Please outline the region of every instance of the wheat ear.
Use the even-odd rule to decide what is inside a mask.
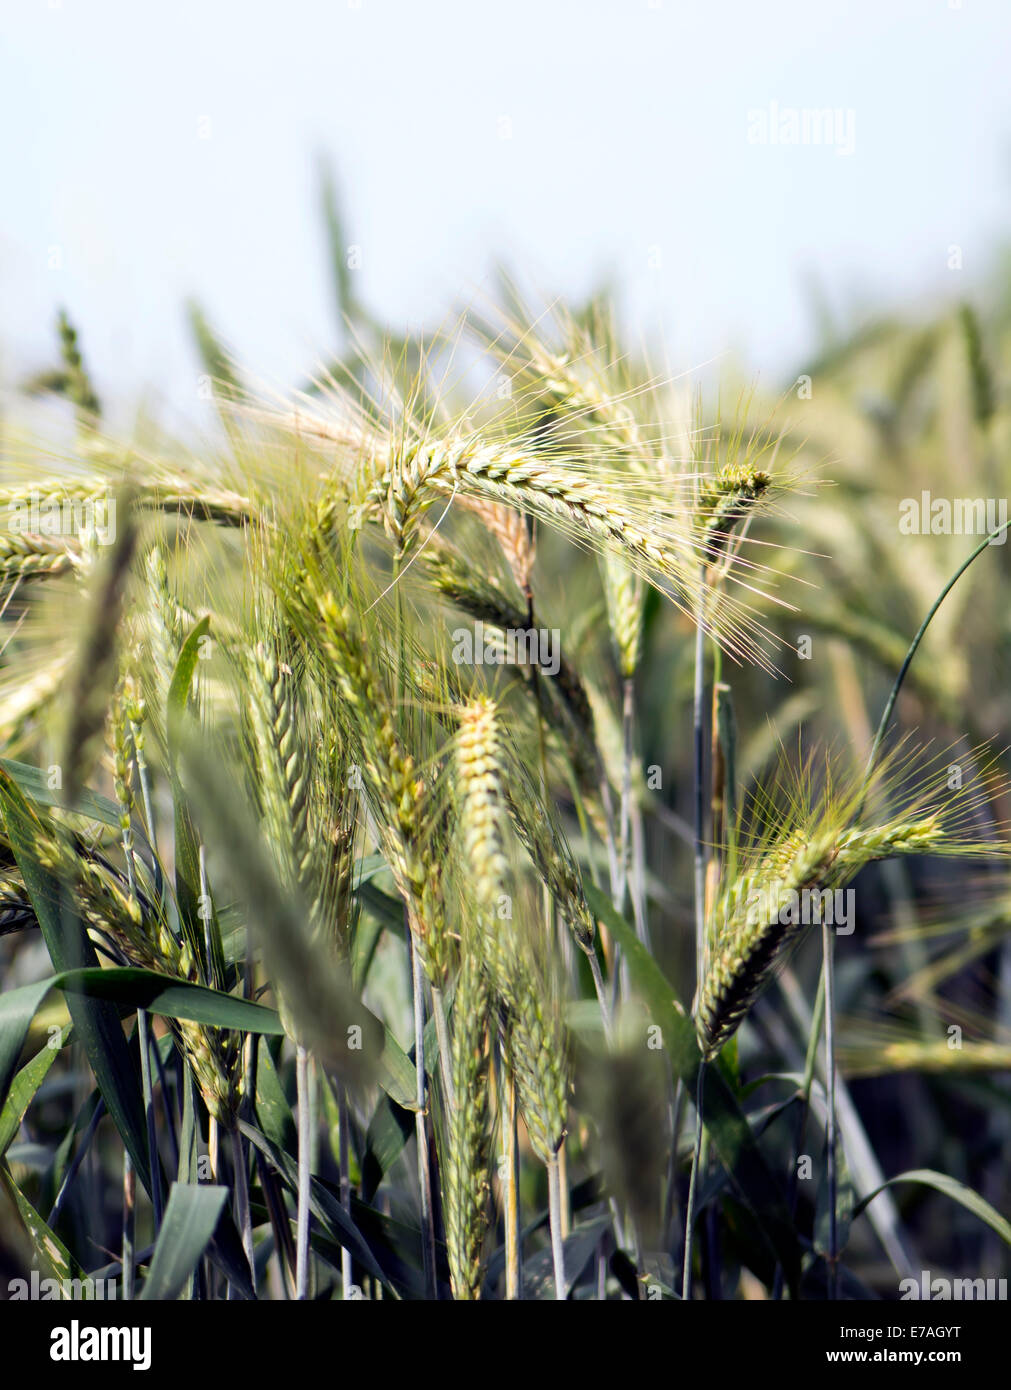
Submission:
[[[298,726],[292,669],[266,644],[259,641],[247,663],[248,712],[256,760],[265,827],[277,855],[281,872],[292,887],[308,895],[313,857],[308,818],[308,779]]]
[[[31,579],[54,578],[71,571],[79,562],[79,557],[65,540],[29,533],[15,533],[7,532],[0,534],[0,577],[7,583]]]
[[[769,850],[758,868],[737,878],[716,911],[719,927],[695,1006],[696,1030],[704,1058],[711,1061],[737,1030],[788,951],[810,925],[796,909],[798,894],[808,891],[817,908],[817,894],[842,886],[871,860],[906,853],[922,853],[938,849],[945,837],[937,815],[920,820],[860,830],[834,831],[807,841],[793,834]]]

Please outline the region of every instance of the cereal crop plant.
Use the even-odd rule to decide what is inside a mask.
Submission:
[[[456,336],[403,344],[363,330],[361,352],[276,400],[246,386],[196,309],[200,340],[218,372],[220,427],[208,445],[106,432],[76,334],[64,319],[59,386],[75,403],[74,434],[58,446],[8,434],[0,479],[3,645],[0,788],[0,1180],[6,1193],[0,1245],[13,1287],[34,1267],[53,1280],[115,1280],[126,1298],[387,1300],[890,1297],[918,1262],[952,1259],[934,1205],[955,1202],[970,1240],[1011,1242],[1003,1180],[948,1151],[936,1140],[946,1083],[990,1076],[993,1096],[965,1124],[996,1141],[1007,1122],[1007,1002],[944,991],[964,965],[989,959],[1007,993],[1005,785],[998,729],[959,681],[956,630],[945,660],[926,665],[917,648],[991,566],[1004,531],[950,547],[946,566],[911,596],[866,558],[902,543],[878,524],[859,534],[860,495],[841,449],[833,488],[815,450],[835,417],[813,415],[808,443],[787,399],[772,410],[746,391],[728,415],[625,352],[602,305],[532,316],[511,295]],[[917,1086],[905,1174],[846,1078],[850,1073]],[[963,315],[972,398],[980,431],[995,417],[977,325]],[[910,1183],[937,1190],[917,1208],[904,1203]],[[858,553],[820,556],[832,531]],[[481,362],[493,386],[467,391]]]

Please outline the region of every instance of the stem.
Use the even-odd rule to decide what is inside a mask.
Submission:
[[[211,910],[209,890],[206,868],[206,850],[202,841],[198,848],[198,864],[200,901],[198,914],[204,925],[204,945],[208,981],[220,989],[221,982],[215,978],[213,971],[213,959],[211,929]]]
[[[827,1110],[826,1131],[827,1155],[827,1183],[829,1210],[828,1297],[833,1300],[838,1298],[838,1260],[837,1199],[835,1061],[835,996],[834,973],[834,943],[833,928],[826,922],[822,922],[825,1026]]]
[[[698,1176],[701,1167],[703,1131],[702,1110],[704,1082],[706,1063],[700,1061],[697,1081],[696,1100],[696,1117],[695,1140],[686,1213],[684,1258],[682,1284],[682,1301],[691,1301],[693,1230],[694,1226]]]
[[[219,1164],[219,1127],[217,1119],[211,1114],[208,1118],[208,1155],[212,1178],[217,1183],[220,1171]]]
[[[553,1153],[548,1161],[547,1165],[549,1184],[549,1215],[554,1281],[557,1300],[564,1301],[567,1295],[566,1286],[564,1256],[564,1246],[561,1219],[561,1185],[558,1153]]]
[[[583,948],[588,961],[601,1012],[605,1041],[610,1049],[612,1033],[611,1011],[605,984],[596,952],[591,942],[589,947]]]
[[[705,809],[704,773],[705,767],[704,710],[705,669],[705,647],[704,614],[700,612],[696,626],[694,670],[693,721],[694,749],[694,874],[697,990],[701,990],[704,971],[705,943],[705,895],[706,861],[704,845]],[[705,581],[705,572],[703,568],[703,586]]]
[[[989,534],[972,552],[953,574],[939,593],[912,640],[889,695],[877,729],[869,758],[865,778],[864,793],[854,820],[858,819],[862,813],[870,777],[891,718],[897,698],[922,639],[930,623],[948,594],[972,563],[997,537],[1006,532],[1009,523],[1005,522]]]
[[[123,1160],[123,1218],[122,1241],[122,1295],[125,1300],[132,1300],[134,1295],[135,1204],[136,1186],[135,1173],[129,1151],[124,1149]]]
[[[623,684],[622,725],[622,774],[619,831],[619,851],[617,896],[614,900],[618,912],[623,913],[629,873],[630,839],[631,772],[634,728],[634,681],[627,677]]]
[[[570,1196],[568,1186],[567,1159],[567,1149],[564,1137],[557,1153],[560,1187],[560,1219],[561,1233],[563,1241],[568,1238],[571,1230],[571,1219]]]
[[[129,826],[122,831],[122,843],[129,890],[131,897],[136,898],[137,894],[134,852],[132,835]]]
[[[415,1128],[416,1132],[418,1173],[421,1207],[421,1229],[426,1295],[433,1302],[437,1296],[434,1228],[426,1117],[427,1095],[424,1038],[425,1012],[422,962],[408,924],[407,939],[411,967],[415,1044],[416,1090]]]
[[[522,1296],[521,1241],[519,1197],[518,1118],[516,1090],[511,1074],[502,1067],[504,1104],[503,1135],[506,1166],[505,1233],[506,1261],[506,1300],[519,1300]]]
[[[338,1094],[340,1197],[341,1206],[349,1216],[351,1211],[349,1166],[350,1162],[350,1115],[347,1088],[340,1084]],[[349,1300],[352,1283],[352,1266],[350,1250],[342,1246],[341,1251],[342,1295],[344,1301]]]
[[[298,1163],[296,1261],[296,1300],[303,1301],[308,1298],[309,1265],[310,1209],[310,1157],[311,1141],[309,1056],[305,1047],[296,1044],[296,1070],[298,1117]]]
[[[599,791],[607,832],[605,844],[608,860],[609,881],[612,899],[616,896],[619,875],[617,847],[614,820],[614,811],[610,786],[605,772],[601,768],[599,780]]]
[[[631,809],[632,849],[632,865],[631,898],[633,910],[633,918],[638,938],[648,951],[652,951],[648,922],[645,879],[646,862],[644,828],[641,806],[634,801]]]

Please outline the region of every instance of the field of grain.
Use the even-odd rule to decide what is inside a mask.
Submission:
[[[922,1280],[1008,1277],[1011,988],[1008,803],[1007,375],[1011,320],[1002,299],[866,323],[824,345],[779,392],[731,379],[701,387],[624,342],[609,303],[530,305],[505,281],[500,296],[440,336],[391,338],[359,303],[345,303],[356,344],[290,392],[269,393],[228,356],[199,307],[190,314],[218,415],[207,438],[109,431],[87,367],[87,325],[60,320],[56,364],[26,385],[46,406],[4,424],[0,465],[0,932],[0,1296],[28,1298],[32,1280],[113,1282],[120,1298],[380,1300],[897,1299]]]

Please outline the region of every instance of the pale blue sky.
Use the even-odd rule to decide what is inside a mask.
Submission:
[[[970,289],[1008,228],[1011,158],[1010,9],[1005,0],[697,0],[244,0],[5,0],[0,38],[0,126],[3,148],[0,218],[0,377],[6,383],[51,357],[54,308],[64,302],[80,326],[101,394],[124,403],[149,389],[168,417],[193,415],[197,368],[186,334],[182,301],[195,293],[250,369],[277,380],[293,380],[333,343],[333,312],[315,184],[314,154],[325,150],[340,175],[365,298],[393,324],[440,321],[449,305],[487,289],[494,257],[503,256],[546,292],[580,293],[609,271],[624,291],[632,331],[661,332],[678,367],[736,351],[768,377],[793,365],[812,337],[804,281],[815,276],[834,302],[908,300]],[[771,108],[836,108],[853,122],[854,153],[827,146],[752,143],[753,113]],[[946,268],[950,244],[962,246],[962,275]]]

